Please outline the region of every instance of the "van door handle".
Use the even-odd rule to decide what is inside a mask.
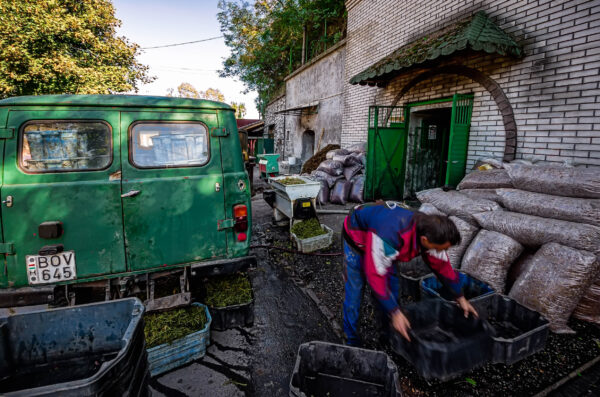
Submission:
[[[9,195],[9,196],[6,197],[6,200],[4,200],[3,199],[2,204],[4,204],[8,207],[12,207],[13,203],[13,197]]]
[[[132,190],[128,192],[121,195],[122,198],[133,197],[138,195],[141,191],[137,190]]]

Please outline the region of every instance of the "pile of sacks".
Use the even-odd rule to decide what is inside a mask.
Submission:
[[[321,163],[316,170],[310,174],[313,178],[321,182],[321,188],[317,199],[322,204],[329,203],[345,205],[348,201],[360,203],[364,203],[364,172],[366,164],[366,144],[361,143],[352,146],[346,149],[340,149],[329,151],[326,156],[326,160]]]
[[[461,235],[461,244],[449,250],[450,259],[453,266],[491,285],[497,292],[508,295],[523,305],[541,313],[549,320],[551,329],[558,333],[574,333],[566,324],[572,314],[575,318],[600,324],[600,171],[593,169],[499,163],[484,171],[475,171],[465,177],[458,187],[458,191],[428,190],[416,193],[422,204],[420,211],[431,214],[440,213],[448,215],[455,223]]]

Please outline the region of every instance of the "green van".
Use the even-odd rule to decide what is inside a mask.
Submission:
[[[49,95],[8,98],[0,101],[0,154],[2,161],[0,180],[2,240],[0,246],[5,261],[0,273],[0,307],[47,302],[59,294],[73,301],[77,287],[87,286],[105,289],[106,299],[125,296],[145,286],[149,298],[153,297],[154,276],[180,272],[183,292],[189,276],[199,272],[210,273],[229,272],[252,264],[256,260],[248,255],[251,225],[250,212],[250,187],[242,156],[233,109],[224,103],[196,99],[121,95]]]

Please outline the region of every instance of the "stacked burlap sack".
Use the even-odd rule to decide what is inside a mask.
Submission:
[[[489,284],[498,292],[509,296],[524,305],[543,314],[549,320],[551,329],[558,333],[574,333],[566,324],[571,315],[579,319],[600,324],[600,174],[599,170],[556,166],[541,166],[499,163],[485,171],[475,171],[467,175],[459,185],[457,191],[429,190],[416,193],[422,204],[420,211],[428,213],[445,213],[454,221],[462,237],[461,244],[449,250],[452,265]]]
[[[360,203],[364,202],[364,173],[366,162],[366,144],[357,144],[346,149],[340,149],[329,151],[326,156],[326,160],[321,163],[316,170],[311,173],[312,177],[321,182],[321,189],[317,199],[322,205],[328,202],[345,205],[348,201]]]

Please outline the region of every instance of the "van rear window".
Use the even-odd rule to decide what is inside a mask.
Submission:
[[[171,122],[137,122],[131,129],[131,151],[132,161],[135,166],[142,168],[157,168],[191,166],[196,166],[206,164],[209,158],[208,131],[207,127],[202,123],[186,122],[179,123]]]
[[[38,173],[42,172],[75,171],[97,170],[106,168],[112,163],[112,135],[110,126],[106,123],[101,121],[33,121],[26,124],[22,130],[22,135],[20,141],[19,161],[21,168],[28,172]]]

